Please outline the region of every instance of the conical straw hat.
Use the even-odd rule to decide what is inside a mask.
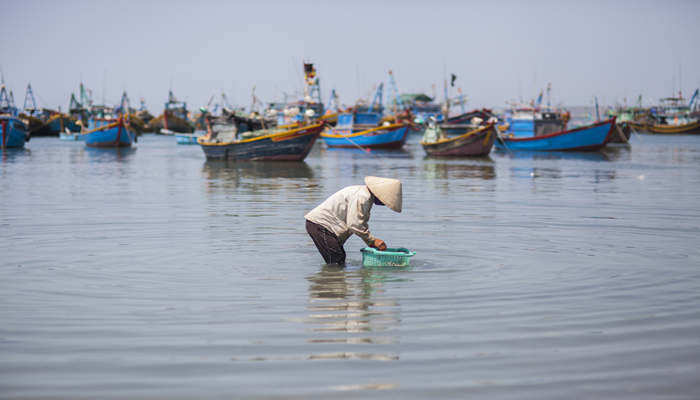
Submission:
[[[401,181],[396,179],[386,178],[381,177],[367,176],[365,179],[365,183],[371,192],[383,203],[393,211],[400,213],[402,209],[402,188]]]

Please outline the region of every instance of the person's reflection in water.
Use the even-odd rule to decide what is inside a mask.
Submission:
[[[399,324],[399,304],[393,299],[384,298],[384,283],[387,276],[380,271],[368,269],[350,270],[335,266],[323,266],[320,272],[306,278],[310,282],[309,291],[309,316],[306,321],[312,325],[313,337],[307,341],[324,346],[308,358],[313,359],[363,359],[383,361],[399,360],[399,356],[390,352],[391,345],[397,342],[397,338],[391,334]]]

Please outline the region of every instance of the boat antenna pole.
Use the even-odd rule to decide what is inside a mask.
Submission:
[[[449,105],[448,90],[447,81],[446,68],[446,64],[443,59],[443,72],[444,94],[444,101],[445,101],[443,113],[443,119],[445,122],[448,118],[449,112]]]

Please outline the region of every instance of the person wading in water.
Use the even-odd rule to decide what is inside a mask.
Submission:
[[[360,237],[368,246],[383,250],[387,248],[386,243],[382,240],[373,236],[370,232],[367,224],[370,217],[370,212],[373,204],[380,205],[385,205],[394,211],[400,213],[402,208],[402,190],[401,181],[396,179],[367,176],[364,180],[366,185],[355,185],[344,188],[332,195],[322,203],[305,215],[307,231],[327,264],[337,264],[344,267],[346,255],[343,246],[345,242],[353,233]]]

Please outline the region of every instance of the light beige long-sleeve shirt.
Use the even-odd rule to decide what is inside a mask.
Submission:
[[[336,234],[342,245],[353,233],[357,235],[368,245],[372,244],[375,238],[370,232],[367,223],[370,217],[370,212],[374,202],[371,193],[365,185],[357,185],[344,188],[332,195],[322,203],[305,215],[306,220],[313,222],[322,226]]]

